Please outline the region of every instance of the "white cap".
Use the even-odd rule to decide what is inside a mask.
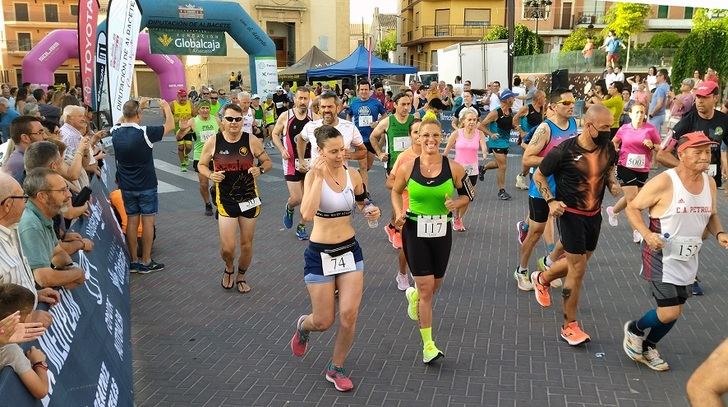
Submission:
[[[276,91],[281,91],[285,89],[283,87],[279,85],[278,87],[277,85]]]
[[[251,99],[260,99],[260,96],[257,94],[253,94]]]

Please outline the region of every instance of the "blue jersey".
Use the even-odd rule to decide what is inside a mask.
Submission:
[[[569,123],[566,129],[562,129],[550,120],[546,119],[544,122],[549,126],[550,133],[550,137],[549,141],[539,154],[543,158],[546,154],[565,140],[577,136],[577,126],[575,118],[569,118]],[[532,177],[531,179],[529,189],[529,196],[533,198],[544,199],[538,190]],[[555,197],[556,184],[554,176],[552,175],[547,177],[550,192]],[[535,168],[531,168],[531,174],[535,173]]]
[[[368,142],[373,129],[370,125],[374,122],[377,121],[380,115],[387,115],[387,112],[381,102],[375,98],[370,98],[364,101],[358,98],[351,100],[349,108],[352,117],[352,121],[359,130],[362,136],[364,142]]]

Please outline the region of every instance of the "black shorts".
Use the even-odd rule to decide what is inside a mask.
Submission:
[[[684,286],[680,286],[668,283],[652,281],[649,281],[652,290],[652,294],[656,301],[658,307],[666,307],[684,304],[688,298],[692,296],[692,289],[691,285]]]
[[[193,160],[193,165],[194,169],[198,174],[200,171],[198,169],[199,160]],[[210,161],[209,165],[208,163],[208,168],[212,169],[213,168],[212,161]]]
[[[215,216],[216,220],[220,216],[232,218],[236,218],[241,217],[249,219],[257,218],[260,214],[261,210],[261,205],[244,211],[242,211],[238,203],[232,202],[228,202],[223,200],[219,201],[216,196],[216,189],[214,185],[210,189],[211,201],[216,207]]]
[[[593,216],[588,216],[577,214],[570,212],[564,212],[558,219],[557,223],[561,238],[562,243],[566,252],[573,254],[584,254],[595,250],[598,242],[602,220],[601,212]]]
[[[304,181],[305,175],[307,175],[296,170],[295,169],[295,173],[292,175],[284,175],[284,179],[289,182],[300,182]]]
[[[468,177],[472,186],[475,186],[477,182],[478,178],[478,176],[476,175],[475,175],[468,176]]]
[[[489,146],[488,151],[490,153],[499,154],[503,154],[507,155],[509,151],[509,148],[490,148]]]
[[[274,121],[273,123],[269,123],[265,124],[265,128],[267,128],[271,126],[274,126],[275,125]]]
[[[529,219],[537,223],[544,223],[548,220],[549,212],[549,207],[544,199],[531,197],[529,195]]]
[[[618,165],[617,168],[617,178],[621,186],[634,186],[639,188],[643,187],[647,180],[650,172],[640,172]]]
[[[376,153],[370,141],[365,141],[364,144],[368,152],[372,153],[372,154],[376,155]]]
[[[411,272],[413,276],[428,276],[432,275],[437,279],[443,278],[449,261],[452,243],[452,226],[449,220],[446,227],[447,229],[445,236],[436,238],[423,238],[417,237],[417,222],[411,219],[407,218],[402,229],[402,246]]]
[[[196,139],[196,134],[194,133],[188,133],[181,139],[176,141],[179,143],[186,142],[194,142]]]

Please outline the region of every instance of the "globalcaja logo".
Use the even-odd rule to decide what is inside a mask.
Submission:
[[[173,40],[170,36],[165,33],[162,36],[158,37],[158,41],[164,46],[166,47],[170,45],[171,44]]]

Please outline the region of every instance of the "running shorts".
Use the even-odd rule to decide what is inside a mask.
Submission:
[[[658,307],[666,307],[684,304],[688,298],[692,296],[692,289],[691,285],[684,286],[680,286],[669,283],[654,281],[649,281],[652,290],[652,294],[656,301]]]
[[[507,148],[490,148],[489,146],[488,151],[490,153],[499,154],[503,154],[507,155],[509,151],[509,149]]]
[[[236,218],[241,217],[249,219],[257,218],[260,214],[261,210],[261,205],[244,211],[242,211],[237,203],[230,202],[226,202],[222,200],[218,204],[215,185],[210,186],[211,201],[216,207],[215,217],[218,218],[218,214],[224,217]]]
[[[602,220],[601,212],[593,216],[588,216],[577,214],[570,212],[564,212],[558,219],[557,223],[561,237],[561,241],[567,253],[576,254],[585,254],[588,252],[593,252],[596,248],[598,242]]]
[[[402,246],[410,269],[413,276],[428,276],[432,275],[437,279],[443,278],[449,261],[452,243],[452,226],[449,220],[447,224],[445,236],[434,238],[423,238],[417,237],[417,221],[407,218],[402,229]]]
[[[341,255],[347,252],[352,252],[357,269],[351,272],[363,272],[363,251],[356,240],[353,236],[352,238],[343,242],[336,244],[327,244],[317,243],[310,241],[308,246],[304,252],[304,280],[306,284],[328,283],[335,281],[335,275],[325,276],[323,272],[321,253],[326,253],[333,257]]]
[[[647,180],[649,172],[640,172],[618,165],[617,168],[617,178],[621,186],[634,186],[639,188],[643,187]]]
[[[549,212],[549,207],[545,200],[540,198],[529,197],[529,219],[537,223],[544,223],[548,220]]]

